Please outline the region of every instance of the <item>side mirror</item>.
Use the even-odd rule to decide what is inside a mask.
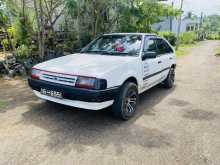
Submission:
[[[152,58],[156,58],[157,56],[157,52],[149,51],[145,51],[147,52],[143,52],[142,59],[143,61],[149,58],[149,59]]]

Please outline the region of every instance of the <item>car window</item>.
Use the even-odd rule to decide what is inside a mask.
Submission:
[[[162,39],[157,39],[156,44],[157,42],[158,53],[160,54],[173,53],[173,50],[172,49],[166,41]]]
[[[157,47],[155,39],[148,39],[150,40],[145,40],[144,51],[145,52],[157,52]]]
[[[101,37],[91,43],[87,48],[87,49],[83,51],[83,53],[87,53],[105,55],[116,55],[125,56],[127,55],[134,56],[139,54],[141,46],[142,36],[140,35],[105,35]]]

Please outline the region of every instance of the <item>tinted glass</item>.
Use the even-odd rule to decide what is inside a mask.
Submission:
[[[173,51],[171,47],[169,46],[167,42],[162,39],[157,39],[157,43],[158,53],[161,54],[172,53]]]

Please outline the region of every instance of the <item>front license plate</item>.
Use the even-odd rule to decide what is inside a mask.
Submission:
[[[63,98],[62,93],[57,91],[49,90],[43,88],[42,87],[40,92],[41,94],[53,97],[61,99]]]

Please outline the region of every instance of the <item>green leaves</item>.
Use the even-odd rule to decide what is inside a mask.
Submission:
[[[73,19],[76,15],[77,17],[77,1],[75,0],[65,0],[65,4],[67,11],[67,12]]]

